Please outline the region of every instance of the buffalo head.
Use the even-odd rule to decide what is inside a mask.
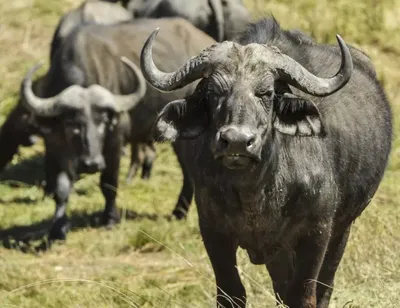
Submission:
[[[158,32],[158,28],[147,40],[142,50],[141,59],[142,72],[152,86],[163,91],[172,91],[198,79],[202,79],[192,96],[169,103],[160,114],[157,124],[157,129],[162,138],[169,140],[195,138],[206,132],[214,159],[222,161],[223,165],[231,169],[242,169],[261,162],[266,146],[276,132],[292,136],[324,136],[324,125],[317,105],[303,97],[295,95],[290,90],[289,85],[314,96],[327,96],[341,89],[350,79],[353,67],[352,59],[348,48],[339,35],[337,38],[342,56],[341,66],[336,75],[330,78],[321,78],[314,75],[293,59],[279,51],[276,47],[259,44],[242,45],[227,41],[216,44],[206,49],[199,55],[192,58],[175,72],[167,73],[160,71],[155,65],[152,58],[152,46]]]
[[[92,85],[86,88],[76,85],[70,86],[54,97],[46,98],[37,97],[32,90],[32,77],[34,73],[42,64],[37,65],[29,71],[22,82],[21,91],[22,102],[36,117],[39,126],[39,130],[48,144],[52,144],[56,151],[69,161],[73,161],[79,172],[92,173],[105,169],[105,160],[103,156],[104,144],[107,136],[118,124],[120,113],[130,110],[144,97],[146,90],[146,83],[138,67],[127,59],[122,58],[123,62],[129,66],[136,78],[138,86],[134,93],[127,95],[116,95],[100,85]]]

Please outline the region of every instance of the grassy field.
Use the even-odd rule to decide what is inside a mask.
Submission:
[[[121,225],[111,231],[98,226],[98,217],[103,208],[103,198],[97,186],[99,179],[98,175],[86,176],[76,184],[70,200],[68,211],[72,220],[72,229],[66,242],[55,245],[51,251],[38,254],[0,247],[0,307],[190,307],[210,307],[214,301],[214,276],[202,243],[197,224],[197,216],[193,207],[187,221],[171,222],[163,217],[173,208],[181,183],[181,173],[169,145],[160,145],[152,179],[148,183],[137,178],[131,186],[123,182],[127,169],[127,158],[123,158],[118,203],[125,215]],[[288,1],[246,0],[247,4],[257,17],[271,11],[283,26],[303,29],[321,42],[334,42],[337,32],[348,42],[359,46],[371,56],[392,104],[395,123],[395,140],[390,162],[383,182],[372,203],[355,223],[345,256],[338,271],[331,307],[374,307],[391,308],[400,307],[400,182],[400,140],[398,134],[400,130],[398,119],[400,114],[400,0],[312,1],[308,0]],[[49,44],[59,16],[78,4],[80,0],[17,0],[0,2],[0,123],[5,117],[16,101],[21,79],[27,68],[40,59],[48,60]],[[38,185],[43,178],[41,154],[44,148],[39,144],[31,148],[23,149],[1,176],[0,191],[0,236],[45,229],[54,211],[54,202],[49,198],[43,198],[43,192]],[[269,278],[264,267],[251,265],[245,252],[239,251],[239,268],[248,293],[249,307],[274,307],[274,299]]]

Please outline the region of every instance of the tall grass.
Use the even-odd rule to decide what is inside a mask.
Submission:
[[[17,249],[0,248],[0,307],[211,307],[215,296],[214,276],[200,237],[195,210],[191,210],[187,221],[171,222],[162,217],[173,208],[181,183],[181,172],[169,146],[160,144],[153,177],[148,183],[137,178],[132,185],[126,185],[123,181],[128,165],[127,157],[122,160],[121,183],[118,194],[118,204],[127,214],[121,225],[111,231],[98,227],[98,214],[103,208],[103,198],[97,186],[98,175],[86,176],[76,184],[68,208],[73,228],[66,243],[54,246],[51,251],[44,253],[23,253]],[[290,1],[245,0],[257,18],[272,12],[283,27],[303,29],[321,43],[333,43],[337,32],[349,43],[356,45],[370,55],[388,95],[394,111],[395,129],[394,147],[385,177],[373,202],[355,223],[344,258],[338,271],[331,307],[364,307],[392,308],[400,306],[400,240],[398,229],[400,222],[399,200],[400,150],[399,128],[400,100],[400,37],[399,24],[400,2],[395,0],[313,1],[308,0]],[[0,2],[0,121],[4,120],[6,115],[16,102],[21,79],[27,68],[40,59],[48,60],[49,44],[58,19],[62,13],[79,4],[80,0],[17,0]],[[31,148],[22,150],[2,176],[3,180],[15,179],[26,184],[15,187],[5,180],[0,185],[0,235],[7,233],[17,234],[29,230],[46,228],[54,210],[54,202],[48,198],[43,199],[43,191],[31,179],[42,177],[40,153],[44,150],[41,143]],[[240,272],[248,294],[250,307],[276,307],[270,281],[264,267],[251,265],[245,252],[240,249],[238,256]]]

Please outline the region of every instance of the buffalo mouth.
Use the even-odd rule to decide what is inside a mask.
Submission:
[[[100,172],[104,170],[104,167],[94,165],[90,166],[84,165],[85,164],[81,164],[78,166],[78,170],[77,170],[79,174],[94,174],[98,172]]]
[[[83,167],[83,166],[78,168],[78,172],[81,174],[93,174],[98,172],[101,171],[99,168],[93,167],[85,167],[87,166]]]
[[[222,164],[229,169],[238,170],[246,168],[259,162],[259,158],[257,156],[253,155],[238,153],[223,153],[225,154],[215,155],[216,159],[221,160]]]

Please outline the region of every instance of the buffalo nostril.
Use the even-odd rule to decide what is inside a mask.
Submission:
[[[247,142],[247,147],[248,147],[252,146],[255,142],[256,137],[255,139],[255,137],[251,137]]]
[[[220,135],[220,142],[223,146],[227,146],[229,145],[229,141],[222,135]]]

